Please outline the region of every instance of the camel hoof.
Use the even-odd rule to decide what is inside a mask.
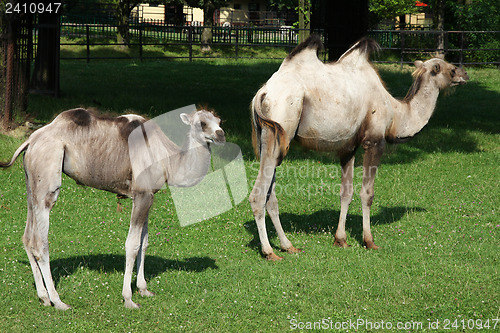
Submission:
[[[343,248],[347,248],[351,247],[350,244],[349,246],[345,240],[341,240],[335,239],[334,246],[340,247]]]
[[[47,297],[40,297],[40,301],[42,301],[44,306],[52,306],[52,304],[49,298]]]
[[[58,302],[60,303],[55,303],[54,306],[56,309],[64,311],[69,309],[72,307],[62,302]]]
[[[135,303],[131,300],[125,300],[125,304],[124,304],[126,308],[133,309],[139,309],[140,307],[140,305],[136,303]]]
[[[366,249],[371,249],[376,250],[380,249],[380,247],[376,245],[373,241],[368,241],[370,242],[365,242],[365,245]]]
[[[155,293],[151,292],[146,289],[142,290],[140,290],[138,291],[139,295],[149,297],[155,296]]]
[[[291,246],[287,249],[283,249],[281,250],[290,254],[298,253],[303,252],[302,250],[294,247],[295,246]]]
[[[271,253],[266,255],[266,260],[271,261],[279,261],[283,259],[283,257],[278,256],[273,252]]]

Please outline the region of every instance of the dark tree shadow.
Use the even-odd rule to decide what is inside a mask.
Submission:
[[[144,113],[151,118],[185,105],[195,104],[206,104],[216,110],[223,120],[223,127],[230,141],[240,146],[245,159],[254,160],[251,136],[251,125],[249,114],[249,105],[254,95],[279,67],[279,62],[264,62],[228,64],[215,64],[208,62],[147,61],[137,62],[131,67],[127,61],[106,62],[92,61],[89,66],[84,63],[68,61],[61,64],[61,82],[65,82],[62,91],[62,99],[49,98],[42,102],[48,106],[42,110],[30,110],[37,118],[49,121],[60,111],[78,106],[89,107],[96,106],[111,113],[122,114],[128,109],[140,113]],[[391,164],[411,163],[428,154],[439,152],[459,152],[472,153],[481,151],[481,146],[474,132],[498,133],[499,112],[493,112],[499,108],[500,94],[484,83],[475,79],[473,72],[467,85],[457,87],[451,95],[444,92],[439,96],[436,109],[430,121],[416,137],[406,143],[398,145],[389,145],[382,163]],[[403,98],[413,82],[409,71],[401,71],[380,66],[376,66],[389,91],[394,97]],[[315,159],[333,164],[333,154],[327,155],[304,150],[293,143],[286,159]]]
[[[294,232],[311,233],[309,234],[322,233],[328,230],[332,235],[332,243],[333,245],[334,235],[337,227],[340,211],[334,210],[320,210],[313,213],[301,215],[286,213],[280,213],[280,219],[285,233]],[[425,212],[426,210],[420,207],[382,207],[376,215],[371,216],[372,225],[391,224],[401,220],[402,217],[413,212]],[[349,214],[346,226],[346,230],[359,244],[363,244],[362,231],[362,215],[353,215]],[[260,242],[255,220],[245,222],[245,227],[248,232],[254,236],[247,246],[255,250],[260,252]],[[274,228],[270,219],[266,217],[266,226],[268,231],[268,235],[272,237],[276,235]],[[273,247],[279,248],[278,245]]]

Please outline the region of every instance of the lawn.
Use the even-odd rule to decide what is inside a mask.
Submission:
[[[277,172],[278,196],[283,226],[293,244],[304,251],[298,255],[286,254],[281,262],[267,262],[261,256],[256,226],[247,200],[222,215],[187,227],[180,227],[169,191],[157,193],[150,215],[150,244],[146,259],[146,280],[156,297],[142,298],[135,292],[132,298],[143,306],[138,310],[124,309],[121,295],[124,264],[124,248],[131,208],[131,200],[121,200],[125,210],[118,214],[116,195],[80,186],[65,176],[61,194],[51,216],[50,242],[52,271],[61,299],[74,307],[65,312],[41,306],[37,298],[30,266],[21,241],[26,213],[24,177],[20,160],[10,169],[0,171],[0,268],[2,304],[0,332],[63,331],[145,332],[149,331],[274,332],[311,328],[361,332],[399,330],[409,332],[495,331],[499,329],[500,297],[499,261],[500,221],[498,214],[500,183],[500,75],[497,69],[469,69],[470,83],[440,97],[435,114],[425,129],[413,141],[397,146],[389,146],[379,169],[375,186],[376,195],[372,211],[372,231],[380,250],[368,251],[362,247],[361,208],[359,196],[355,196],[350,208],[347,224],[348,242],[353,247],[342,249],[332,246],[341,204],[338,195],[341,168],[333,155],[309,152],[294,146]],[[189,104],[208,104],[221,115],[228,140],[240,146],[243,153],[250,191],[257,174],[258,163],[252,154],[248,106],[254,94],[279,66],[279,62],[205,61],[124,61],[61,62],[61,99],[32,95],[29,99],[30,121],[47,122],[63,110],[79,106],[94,107],[109,113],[137,113],[152,117]],[[411,69],[381,64],[378,68],[393,96],[404,96],[411,83]],[[8,160],[22,140],[0,135],[0,160]],[[279,243],[269,220],[268,227],[271,242],[277,247]],[[361,168],[358,157],[354,184],[359,188]]]

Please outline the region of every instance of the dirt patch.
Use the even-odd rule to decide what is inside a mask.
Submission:
[[[5,130],[1,130],[0,133],[17,139],[21,139],[26,138],[37,129],[42,127],[43,125],[42,124],[38,124],[27,121],[23,124],[12,129]]]

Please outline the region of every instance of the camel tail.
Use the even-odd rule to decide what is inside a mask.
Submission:
[[[265,97],[265,93],[259,91],[252,101],[251,111],[252,117],[252,142],[255,154],[257,158],[260,158],[262,147],[262,128],[269,128],[273,134],[272,138],[276,141],[274,147],[279,149],[279,153],[276,167],[279,166],[286,155],[288,151],[287,134],[280,124],[266,117],[262,112],[262,102]]]
[[[30,143],[30,142],[31,141],[27,140],[17,149],[12,158],[9,162],[1,162],[0,160],[0,167],[3,168],[7,168],[13,165],[16,160],[22,152],[26,150]]]

